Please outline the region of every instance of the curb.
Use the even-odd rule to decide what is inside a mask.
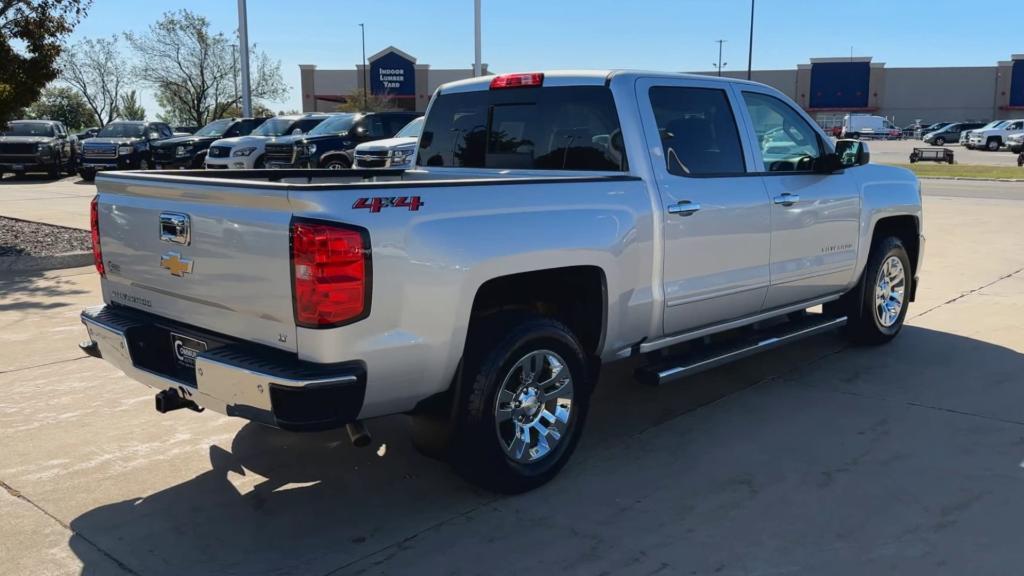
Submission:
[[[1011,183],[1024,182],[1024,179],[1011,179],[989,178],[963,177],[926,176],[920,176],[919,174],[918,179],[937,180],[969,181],[990,182],[1004,182]]]
[[[40,271],[88,266],[93,264],[93,254],[89,252],[75,252],[43,256],[18,256],[0,257],[0,272]]]

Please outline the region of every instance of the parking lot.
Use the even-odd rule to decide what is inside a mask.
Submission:
[[[903,335],[887,348],[852,348],[836,336],[823,336],[712,371],[660,390],[632,383],[630,363],[606,367],[579,452],[553,483],[521,497],[501,497],[473,488],[445,467],[414,452],[401,416],[368,423],[375,439],[371,448],[352,448],[343,432],[295,436],[207,412],[155,413],[151,391],[76,348],[85,333],[77,318],[82,307],[101,301],[98,278],[90,268],[0,277],[0,549],[4,572],[43,574],[225,574],[272,573],[333,574],[491,574],[549,572],[580,574],[734,574],[1009,573],[1024,560],[1017,527],[1024,510],[1024,390],[1021,386],[1024,310],[1024,190],[1019,183],[929,181],[924,181],[927,246],[921,287]],[[22,183],[0,182],[0,214],[83,227],[93,186],[64,181]],[[892,150],[912,143],[875,143],[875,159]],[[1010,154],[976,153],[994,161]]]
[[[869,142],[873,162],[889,164],[908,164],[910,155],[914,147],[933,147],[919,140],[901,140],[885,141],[880,140]],[[948,144],[944,147],[953,150],[956,163],[963,164],[1017,167],[1017,155],[1010,152],[1005,148],[998,152],[990,152],[982,150],[969,150],[958,144]]]

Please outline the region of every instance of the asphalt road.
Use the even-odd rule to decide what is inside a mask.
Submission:
[[[375,441],[369,449],[352,448],[342,432],[295,436],[207,412],[155,413],[152,392],[78,350],[80,308],[100,301],[97,277],[87,268],[0,280],[0,574],[727,574],[1012,574],[1024,563],[1019,527],[1024,511],[1024,354],[1024,206],[1005,185],[927,182],[924,186],[928,241],[920,291],[903,335],[885,348],[852,348],[835,334],[815,338],[656,390],[632,383],[630,362],[607,367],[595,397],[593,413],[576,456],[555,482],[524,496],[502,497],[478,490],[411,448],[401,416],[369,422]]]

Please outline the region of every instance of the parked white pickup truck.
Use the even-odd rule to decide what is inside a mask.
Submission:
[[[997,121],[979,129],[972,130],[967,141],[967,147],[971,149],[985,149],[991,151],[998,151],[1005,144],[1008,137],[1015,134],[1024,133],[1024,119],[1015,120]]]
[[[91,214],[95,257],[105,303],[81,314],[90,338],[82,346],[155,390],[158,410],[207,408],[287,430],[347,427],[355,443],[368,442],[363,420],[399,412],[413,415],[416,445],[451,462],[466,476],[492,489],[516,493],[545,483],[566,464],[581,434],[601,364],[641,355],[647,362],[637,380],[660,385],[773,346],[841,326],[857,342],[880,344],[898,335],[915,294],[924,245],[919,183],[907,170],[871,164],[863,142],[832,142],[804,112],[778,91],[756,83],[700,76],[622,71],[518,73],[459,81],[438,88],[427,114],[414,170],[153,172],[101,174]]]
[[[384,168],[401,169],[410,168],[414,165],[418,140],[424,124],[424,117],[418,117],[407,124],[392,138],[362,143],[354,148],[354,168]]]

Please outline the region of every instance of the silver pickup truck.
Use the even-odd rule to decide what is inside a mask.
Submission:
[[[842,328],[856,342],[880,345],[898,335],[913,299],[924,246],[919,182],[907,170],[870,164],[865,143],[831,141],[799,107],[768,86],[722,78],[628,71],[576,71],[501,75],[455,82],[440,87],[430,103],[413,170],[174,172],[101,173],[92,212],[95,263],[102,278],[103,304],[81,314],[90,338],[82,346],[155,390],[158,411],[205,408],[291,431],[346,427],[355,443],[367,443],[365,419],[400,413],[412,415],[415,443],[427,453],[445,458],[470,479],[495,490],[517,493],[547,482],[566,464],[580,436],[602,363],[642,356],[639,382],[664,384],[730,360],[826,330]]]

